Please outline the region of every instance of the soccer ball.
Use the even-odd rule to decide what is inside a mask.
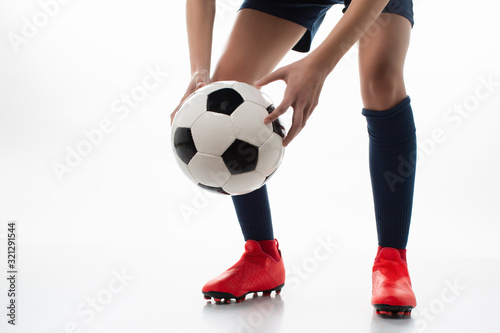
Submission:
[[[280,165],[284,154],[283,139],[285,135],[284,128],[278,119],[268,125],[264,125],[264,119],[274,108],[272,101],[264,94],[254,87],[245,83],[232,81],[222,81],[212,83],[199,89],[184,101],[173,120],[171,138],[175,159],[185,175],[196,184],[202,188],[224,194],[237,195],[249,193],[263,186]]]

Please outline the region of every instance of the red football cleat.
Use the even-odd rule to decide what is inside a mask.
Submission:
[[[372,296],[371,303],[378,314],[389,316],[407,316],[411,314],[411,310],[416,306],[416,299],[412,289],[405,256],[405,250],[400,250],[388,247],[379,247],[372,271]]]
[[[268,294],[274,291],[278,294],[284,285],[285,279],[285,271],[283,261],[277,240],[275,240],[275,245],[280,257],[278,262],[270,255],[263,251],[258,241],[252,240],[248,240],[245,244],[245,252],[237,263],[218,276],[207,282],[201,290],[207,300],[211,297],[215,299],[224,299],[227,301],[231,299],[238,301],[244,300],[247,294],[261,292]]]

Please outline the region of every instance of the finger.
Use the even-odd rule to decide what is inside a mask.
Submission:
[[[301,121],[297,121],[297,123],[292,126],[289,131],[287,135],[284,139],[283,142],[283,146],[286,147],[287,147],[292,140],[296,137],[301,130],[302,128],[302,123]]]
[[[288,110],[291,105],[293,101],[292,100],[284,99],[278,107],[267,116],[265,117],[264,122],[267,125],[271,123]]]
[[[196,86],[195,88],[196,90],[206,85],[206,82],[203,80],[199,80],[201,81],[196,82]]]
[[[270,83],[277,80],[285,80],[285,71],[281,68],[269,74],[254,82],[254,86],[261,87]]]
[[[303,114],[304,114],[304,116],[302,120],[302,126],[300,127],[304,128],[306,124],[314,109],[314,106],[312,105],[308,105],[303,109],[305,110]]]
[[[291,142],[300,131],[302,129],[303,117],[303,108],[301,107],[297,107],[295,108],[294,109],[294,116],[292,120],[292,125],[287,135],[284,139],[283,144],[285,147]]]

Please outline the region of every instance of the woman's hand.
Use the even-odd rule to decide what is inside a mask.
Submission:
[[[308,119],[318,103],[319,98],[324,82],[329,71],[323,69],[314,58],[310,55],[302,59],[287,66],[281,68],[275,71],[255,82],[256,86],[260,87],[277,80],[283,80],[287,85],[282,102],[274,111],[265,118],[264,123],[269,124],[287,111],[290,106],[294,109],[291,127],[282,144],[286,146],[294,139],[305,125]]]
[[[175,115],[186,98],[189,96],[198,89],[210,83],[211,82],[209,72],[208,70],[203,70],[197,72],[193,74],[191,80],[185,93],[180,102],[173,112],[171,114],[171,125],[172,125]]]

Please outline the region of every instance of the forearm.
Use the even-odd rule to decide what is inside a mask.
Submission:
[[[344,15],[332,30],[328,36],[310,55],[310,56],[321,69],[329,73],[333,70],[336,65],[345,54],[363,35],[374,22],[390,0],[353,0],[348,9]]]
[[[215,14],[215,0],[186,0],[186,17],[188,37],[189,52],[190,56],[191,70],[192,75],[198,72],[206,70],[210,72],[213,27]]]

